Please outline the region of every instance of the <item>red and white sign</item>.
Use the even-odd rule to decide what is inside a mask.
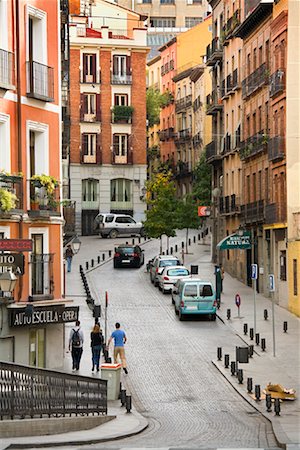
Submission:
[[[202,217],[207,216],[211,215],[210,214],[210,210],[209,207],[205,206],[198,206],[198,216]]]
[[[0,239],[0,251],[12,251],[17,252],[32,251],[32,240],[30,239]]]

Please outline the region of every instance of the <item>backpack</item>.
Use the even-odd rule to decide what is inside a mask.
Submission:
[[[73,328],[72,343],[72,347],[77,347],[77,348],[81,346],[81,341],[79,333],[79,328],[78,330],[74,330]]]

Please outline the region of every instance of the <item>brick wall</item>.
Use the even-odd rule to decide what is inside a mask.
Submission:
[[[100,51],[101,77],[101,140],[102,162],[104,164],[111,164],[111,147],[112,143],[111,122],[111,107],[112,103],[111,94],[111,70],[110,72],[111,64],[111,51]]]
[[[70,163],[80,163],[80,144],[81,146],[80,137],[79,117],[80,111],[80,92],[79,77],[80,55],[80,49],[71,49],[70,52],[70,115],[71,119],[70,140]]]
[[[131,56],[132,74],[132,105],[134,108],[132,128],[133,164],[146,164],[146,53],[132,52]]]

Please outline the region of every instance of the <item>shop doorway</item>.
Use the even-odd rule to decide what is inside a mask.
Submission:
[[[31,329],[29,335],[30,342],[29,343],[29,365],[36,367],[43,368],[45,367],[45,329]]]

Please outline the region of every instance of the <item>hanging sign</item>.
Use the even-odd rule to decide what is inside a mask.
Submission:
[[[9,271],[11,271],[16,275],[23,275],[24,273],[24,255],[20,253],[1,253],[0,256],[0,273],[5,273]]]
[[[0,251],[13,251],[17,252],[32,251],[32,239],[0,239]]]
[[[251,249],[251,239],[250,232],[244,232],[243,235],[235,234],[230,235],[226,237],[217,244],[217,249],[220,250],[241,249]]]

